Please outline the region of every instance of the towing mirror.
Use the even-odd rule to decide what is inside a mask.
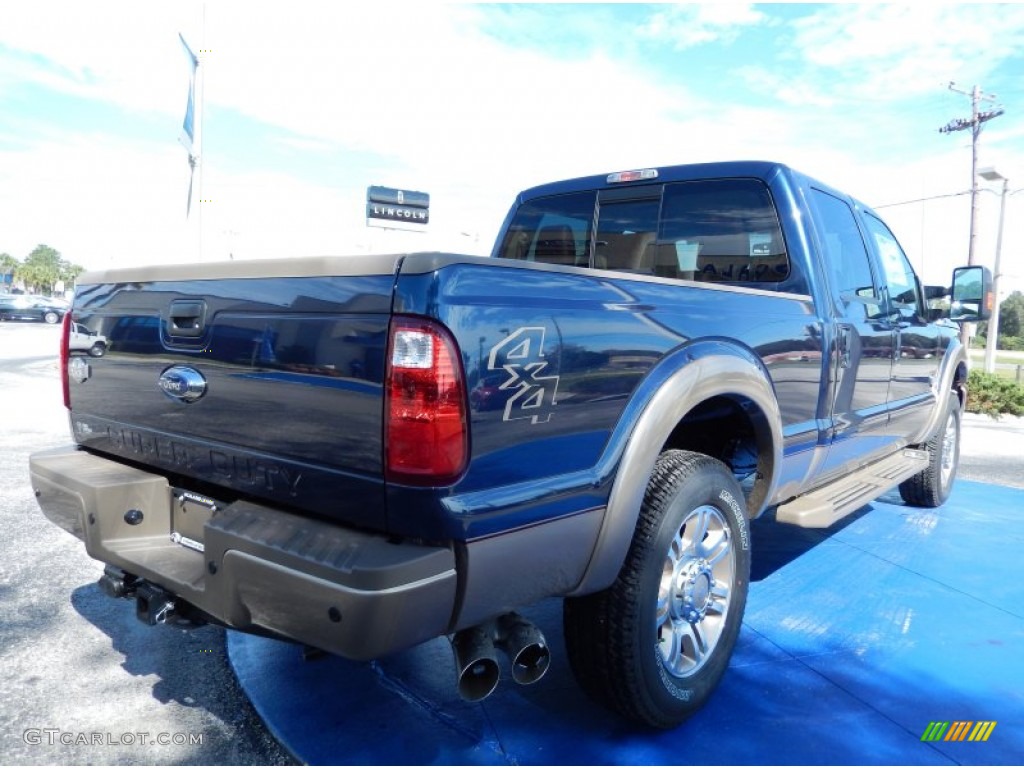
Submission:
[[[953,282],[951,291],[950,320],[957,322],[976,322],[986,320],[990,317],[994,301],[991,273],[988,268],[981,266],[957,267],[953,273]]]

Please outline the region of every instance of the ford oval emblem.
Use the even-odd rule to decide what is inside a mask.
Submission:
[[[158,381],[158,385],[165,394],[173,399],[183,402],[190,403],[199,399],[205,394],[207,385],[204,377],[195,369],[185,366],[172,366],[163,372]]]

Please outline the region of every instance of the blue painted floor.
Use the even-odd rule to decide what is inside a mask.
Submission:
[[[803,530],[764,520],[753,524],[754,575],[744,625],[731,667],[709,705],[673,732],[650,732],[624,723],[587,700],[573,681],[563,649],[560,602],[552,600],[524,613],[542,627],[552,649],[552,668],[541,682],[524,688],[513,683],[507,668],[497,692],[481,703],[467,704],[456,695],[450,645],[443,638],[379,662],[361,665],[332,657],[304,663],[296,646],[229,632],[229,654],[239,680],[271,731],[298,759],[311,764],[1015,764],[1024,759],[1024,490],[959,481],[949,502],[938,511],[908,508],[892,493],[824,532]],[[929,722],[936,721],[997,721],[987,742],[921,742]]]

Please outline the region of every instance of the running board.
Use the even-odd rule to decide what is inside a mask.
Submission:
[[[863,467],[829,484],[778,507],[775,520],[805,528],[826,528],[928,467],[928,453],[922,450],[904,449],[880,461]]]

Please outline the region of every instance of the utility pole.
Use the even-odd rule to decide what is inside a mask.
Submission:
[[[998,107],[984,111],[979,111],[979,106],[982,101],[993,103],[997,97],[993,94],[985,94],[977,84],[970,93],[956,88],[954,82],[949,82],[948,89],[971,98],[971,118],[955,118],[939,129],[940,133],[950,133],[970,129],[972,134],[971,197],[969,232],[968,265],[975,264],[975,252],[978,191],[977,168],[978,142],[983,124],[988,121],[1003,114],[1004,110]],[[966,323],[961,328],[961,342],[969,352],[970,332]]]

